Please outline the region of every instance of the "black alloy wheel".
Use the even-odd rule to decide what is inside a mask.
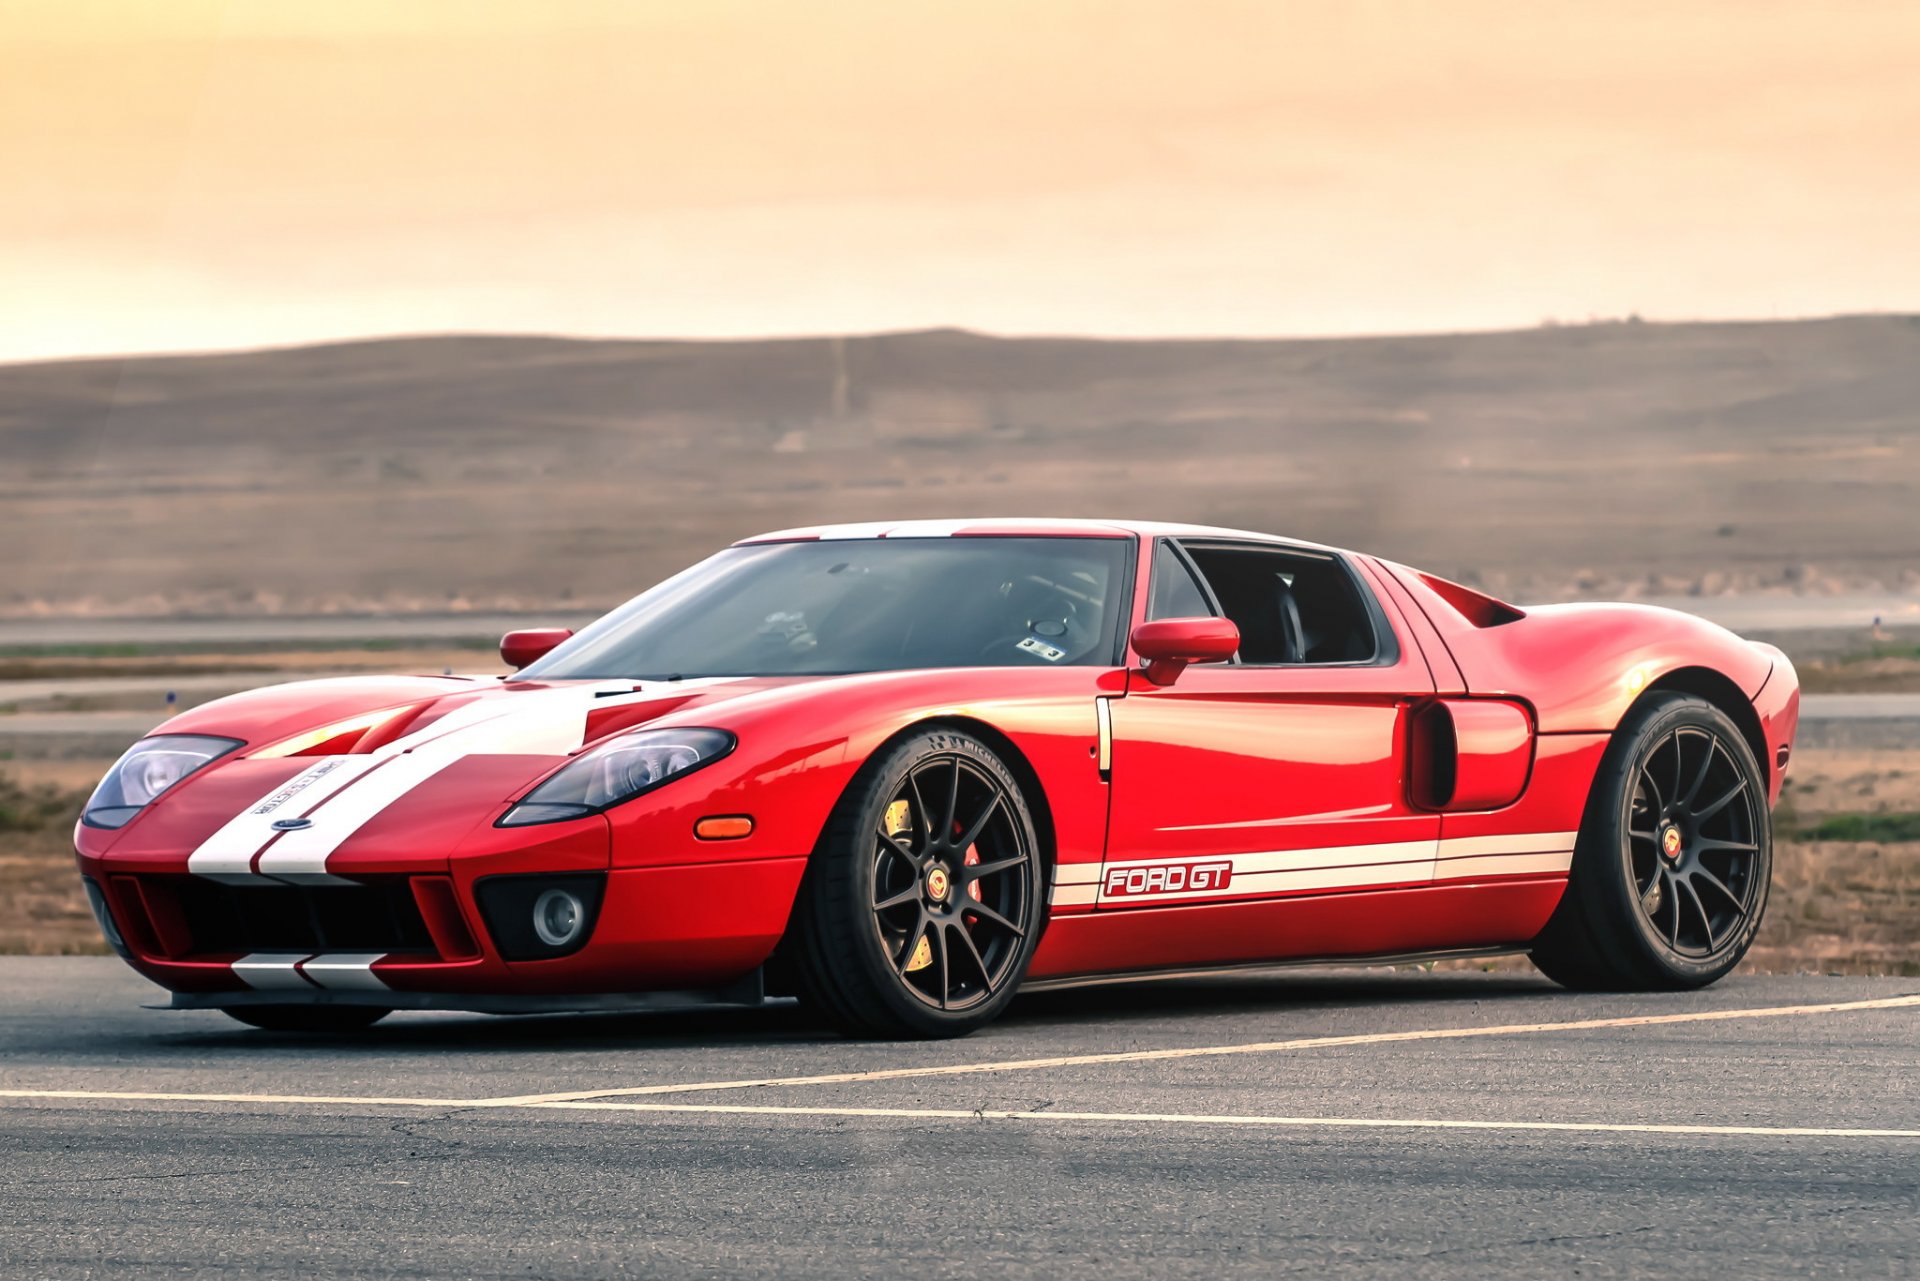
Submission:
[[[1652,990],[1701,987],[1728,973],[1748,951],[1763,919],[1771,878],[1771,828],[1766,777],[1744,735],[1724,712],[1699,697],[1662,691],[1644,698],[1624,717],[1603,758],[1589,796],[1566,892],[1532,949],[1533,962],[1548,976],[1569,987],[1596,990]]]
[[[1636,776],[1628,833],[1633,880],[1640,907],[1652,926],[1674,952],[1695,958],[1710,958],[1751,919],[1762,897],[1758,876],[1762,799],[1723,741],[1709,730],[1680,724],[1649,755]]]
[[[1023,977],[1040,929],[1044,880],[1035,825],[1018,782],[988,746],[969,736],[941,730],[915,735],[868,764],[840,805],[802,891],[790,951],[804,996],[837,1027],[857,1035],[948,1036],[966,1033],[1000,1012]]]
[[[1003,986],[1022,952],[1028,903],[1034,891],[1034,861],[1003,784],[963,754],[929,754],[910,767],[876,824],[872,903],[875,927],[903,984],[931,1006],[943,1010],[964,1010],[985,1001]]]

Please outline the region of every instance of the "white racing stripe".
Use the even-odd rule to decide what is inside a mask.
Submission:
[[[436,745],[387,759],[355,787],[345,790],[313,815],[314,826],[282,834],[259,854],[257,868],[259,875],[311,884],[339,880],[326,874],[326,861],[346,839],[395,801],[459,759],[461,754]]]
[[[230,883],[255,881],[258,876],[313,885],[338,881],[327,872],[327,861],[340,845],[387,807],[465,756],[503,754],[564,756],[582,747],[589,714],[598,710],[684,696],[688,689],[727,682],[723,677],[634,690],[632,681],[616,681],[476,698],[457,707],[418,730],[367,754],[324,757],[250,806],[207,839],[188,858],[191,872]],[[311,816],[311,827],[276,833],[275,821]]]
[[[230,883],[253,881],[252,860],[266,842],[274,838],[273,822],[306,812],[342,790],[385,759],[372,755],[321,757],[314,764],[254,803],[210,836],[188,857],[189,872]]]
[[[386,990],[387,985],[372,972],[372,966],[384,957],[385,953],[330,953],[313,956],[300,963],[299,971],[309,980],[328,990]]]
[[[1571,869],[1572,851],[1541,853],[1481,856],[1441,860],[1436,867],[1433,879],[1440,881],[1506,876],[1564,874]]]
[[[297,951],[280,953],[255,953],[244,956],[232,963],[233,973],[252,990],[312,992],[316,987],[331,990],[386,990],[387,985],[372,972],[373,965],[385,957],[386,953],[310,953]]]
[[[820,541],[840,541],[878,538],[896,526],[899,522],[872,522],[870,523],[853,523],[820,528],[812,535]]]
[[[908,520],[893,523],[885,529],[883,537],[891,539],[902,538],[923,538],[952,537],[963,529],[975,527],[982,523],[977,520]]]
[[[297,953],[255,953],[244,956],[232,963],[233,974],[253,990],[289,990],[312,991],[313,985],[300,976],[298,965],[308,954]]]
[[[1077,906],[1106,901],[1127,905],[1266,895],[1307,890],[1354,888],[1498,876],[1563,873],[1569,870],[1578,832],[1564,831],[1350,845],[1212,856],[1194,854],[1066,865],[1057,869],[1051,903],[1055,906]],[[1178,890],[1107,896],[1104,892],[1105,879],[1111,871],[1187,866],[1220,861],[1231,862],[1233,875],[1226,889]]]
[[[1443,860],[1451,858],[1486,855],[1562,852],[1572,854],[1580,834],[1576,831],[1527,833],[1443,839],[1440,843],[1439,858]]]

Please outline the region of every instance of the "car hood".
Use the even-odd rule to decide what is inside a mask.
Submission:
[[[541,682],[451,676],[322,679],[277,685],[213,701],[175,717],[154,732],[208,734],[240,739],[245,745],[240,754],[253,759],[307,755],[389,755],[435,744],[468,755],[494,754],[567,755],[601,739],[687,707],[730,700],[805,678],[710,678],[678,681],[580,680]]]
[[[475,825],[584,747],[665,716],[797,683],[794,679],[722,678],[643,683],[631,680],[535,682],[461,677],[384,677],[317,680],[270,687],[210,702],[167,721],[154,734],[202,734],[237,739],[242,745],[163,794],[119,834],[96,833],[96,845],[113,844],[115,854],[169,855],[192,849],[191,872],[219,877],[264,868],[261,851],[271,842],[275,874],[320,876],[343,839],[379,832],[382,818],[406,797],[407,841],[420,848],[450,849]],[[285,823],[311,814],[310,826],[288,830]]]

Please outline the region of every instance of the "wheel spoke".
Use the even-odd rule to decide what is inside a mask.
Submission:
[[[1730,887],[1715,874],[1703,867],[1696,867],[1693,872],[1693,878],[1697,881],[1704,881],[1718,893],[1739,912],[1744,916],[1744,904],[1741,898],[1734,893]]]
[[[921,858],[914,853],[912,849],[883,828],[878,834],[883,844],[917,870],[921,863]]]
[[[1709,736],[1700,766],[1684,798],[1684,803],[1691,807],[1708,778],[1715,758],[1719,751],[1718,739]]]
[[[990,875],[994,875],[1007,870],[1027,864],[1028,860],[1022,856],[1014,856],[1008,858],[979,863],[962,869],[969,882],[976,882]]]
[[[921,887],[917,880],[904,889],[884,899],[878,900],[872,905],[876,912],[886,911],[918,899],[921,893]]]
[[[1668,796],[1666,808],[1678,803],[1683,779],[1684,765],[1684,742],[1681,731],[1676,729],[1670,739],[1674,753],[1672,789]]]
[[[1677,950],[1679,945],[1679,932],[1680,918],[1678,898],[1675,888],[1676,878],[1666,874],[1664,881],[1666,891],[1663,896],[1664,905],[1670,915],[1668,938],[1670,946]]]
[[[1657,923],[1657,913],[1660,903],[1655,897],[1662,883],[1662,869],[1657,863],[1645,888],[1639,892],[1640,903],[1643,911],[1649,918]]]
[[[997,789],[986,806],[980,814],[956,843],[957,848],[964,851],[973,845],[979,838],[988,823],[1001,805],[1001,797]]]
[[[1696,839],[1694,846],[1696,854],[1702,854],[1723,851],[1729,851],[1747,853],[1757,853],[1758,845],[1754,843],[1705,837]]]
[[[957,809],[959,788],[961,777],[961,764],[959,758],[955,757],[952,763],[952,773],[946,803],[944,819],[939,828],[942,843],[951,841],[957,821]]]
[[[1639,875],[1630,868],[1636,890],[1643,896],[1650,893],[1658,886],[1662,873],[1663,863],[1657,855],[1651,865],[1645,885],[1643,887]]]
[[[912,796],[911,809],[923,849],[931,837],[931,820],[919,782],[917,773],[911,771],[908,776],[908,786]]]
[[[1710,804],[1694,811],[1693,817],[1695,821],[1703,821],[1718,813],[1746,791],[1748,784],[1744,776],[1730,789]]]
[[[944,926],[937,926],[929,934],[936,952],[939,971],[939,999],[942,1009],[949,1008],[951,987],[950,966],[950,951],[946,937],[947,931]]]
[[[1628,832],[1630,837],[1647,841],[1651,843],[1657,842],[1657,834],[1651,830],[1645,830],[1629,827]]]
[[[922,938],[928,934],[930,920],[922,913],[903,950],[895,960],[895,967],[904,979],[911,983],[909,967]]]
[[[1651,756],[1647,765],[1643,765],[1640,772],[1642,780],[1650,795],[1650,806],[1656,814],[1663,813],[1666,808],[1666,803],[1658,784],[1654,779],[1650,769],[1651,761]]]
[[[1700,920],[1706,940],[1706,949],[1710,952],[1714,950],[1716,942],[1711,919],[1693,886],[1690,879],[1675,878],[1676,884],[1685,890],[1687,896]]]
[[[963,904],[962,911],[976,916],[1010,932],[1015,938],[1025,938],[1025,931],[1002,913],[976,900]]]
[[[979,973],[985,994],[990,994],[993,989],[992,977],[983,956],[967,930],[962,926],[954,926],[951,931],[959,937],[964,945],[964,952]]]

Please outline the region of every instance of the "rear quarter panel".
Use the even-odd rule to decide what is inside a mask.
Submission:
[[[1751,701],[1762,692],[1776,663],[1778,652],[1752,643],[1711,622],[1673,610],[1629,603],[1581,604],[1529,607],[1519,621],[1481,628],[1464,619],[1405,566],[1386,565],[1434,626],[1473,695],[1513,697],[1532,704],[1540,733],[1612,732],[1637,697],[1663,677],[1686,668],[1704,668],[1724,675]]]

